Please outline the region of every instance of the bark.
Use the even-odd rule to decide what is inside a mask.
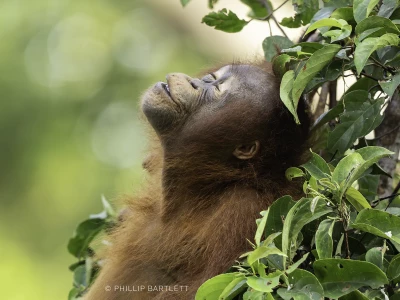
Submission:
[[[316,108],[316,109],[313,115],[313,122],[315,122],[319,116],[325,112],[325,108],[326,106],[330,88],[330,82],[327,82],[322,85],[321,91]]]
[[[379,188],[378,192],[381,197],[391,196],[394,190],[393,183],[393,176],[395,173],[400,150],[400,99],[399,94],[397,91],[392,98],[385,112],[385,117],[381,125],[376,128],[375,133],[377,144],[379,146],[384,147],[395,153],[389,158],[385,158],[380,161],[380,165],[386,172],[392,176],[392,178],[385,176],[381,176]]]

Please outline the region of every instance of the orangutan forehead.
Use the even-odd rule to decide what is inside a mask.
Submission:
[[[266,73],[273,74],[272,68],[270,63],[266,62],[265,59],[261,58],[263,59],[256,59],[252,61],[240,60],[236,60],[232,62],[228,63],[219,63],[212,67],[204,69],[197,74],[196,75],[197,77],[201,77],[211,73],[215,73],[216,72],[222,68],[227,66],[231,66],[231,71],[232,73],[236,73],[238,75],[244,75],[245,70],[243,70],[243,66],[248,66],[252,67],[256,69],[258,68],[262,70],[262,71]]]

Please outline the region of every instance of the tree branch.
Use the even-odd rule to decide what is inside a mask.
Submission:
[[[327,102],[330,86],[331,82],[327,82],[323,84],[321,89],[321,93],[319,96],[319,98],[316,109],[313,115],[314,121],[322,114],[324,113]]]
[[[261,19],[262,20],[267,20],[270,18],[272,19],[278,28],[283,34],[286,38],[289,38],[284,30],[279,23],[274,15],[274,11],[275,12],[288,2],[289,0],[284,1],[284,2],[271,12],[269,12],[269,8],[270,8],[267,1],[265,0],[263,0],[262,3],[266,9],[269,13],[265,18]]]
[[[329,108],[331,109],[337,105],[337,80],[333,80],[335,81],[332,81],[329,87],[329,97],[330,95]]]
[[[375,78],[372,76],[368,74],[363,71],[359,74],[366,76],[364,77],[367,77],[373,80],[378,82],[379,80],[376,78]]]
[[[289,39],[288,35],[286,33],[277,20],[274,15],[271,15],[271,17],[275,23],[275,24],[278,28],[283,34],[285,37]]]
[[[265,17],[261,19],[257,19],[260,20],[267,20],[272,16],[273,16],[274,13],[287,3],[290,1],[288,0],[286,0],[275,9],[271,12],[269,12],[269,14]],[[266,0],[262,1],[263,4],[267,10],[268,12],[269,10],[269,6]]]

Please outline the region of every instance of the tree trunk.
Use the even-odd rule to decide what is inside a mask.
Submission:
[[[385,171],[393,177],[396,170],[396,165],[398,161],[400,148],[400,99],[398,91],[396,91],[389,104],[385,112],[385,117],[381,125],[376,128],[375,134],[377,142],[377,146],[382,146],[395,153],[389,158],[385,158],[381,160],[380,165]],[[386,176],[381,176],[381,178],[378,192],[381,197],[386,197],[392,195],[394,187],[393,186],[393,179]]]

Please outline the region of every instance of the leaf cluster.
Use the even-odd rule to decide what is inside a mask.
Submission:
[[[277,200],[265,211],[261,212],[261,218],[257,220],[257,230],[252,244],[253,250],[242,255],[229,273],[219,275],[206,281],[197,292],[196,300],[231,299],[282,299],[286,300],[325,299],[390,299],[397,299],[400,295],[399,285],[400,279],[400,196],[388,205],[377,205],[372,201],[368,201],[356,187],[358,181],[369,174],[369,169],[381,158],[389,156],[391,152],[384,148],[369,145],[349,153],[334,166],[312,151],[312,158],[299,168],[289,168],[285,174],[289,180],[303,180],[304,197],[295,202],[290,196],[285,196]]]
[[[79,299],[95,279],[101,265],[101,261],[95,256],[95,251],[92,246],[94,239],[99,236],[103,232],[109,230],[115,225],[116,219],[116,213],[108,201],[102,196],[103,211],[98,214],[90,215],[89,219],[82,222],[78,225],[72,237],[69,241],[67,247],[69,252],[78,260],[68,268],[73,272],[73,287],[69,293],[68,300],[72,300]]]

